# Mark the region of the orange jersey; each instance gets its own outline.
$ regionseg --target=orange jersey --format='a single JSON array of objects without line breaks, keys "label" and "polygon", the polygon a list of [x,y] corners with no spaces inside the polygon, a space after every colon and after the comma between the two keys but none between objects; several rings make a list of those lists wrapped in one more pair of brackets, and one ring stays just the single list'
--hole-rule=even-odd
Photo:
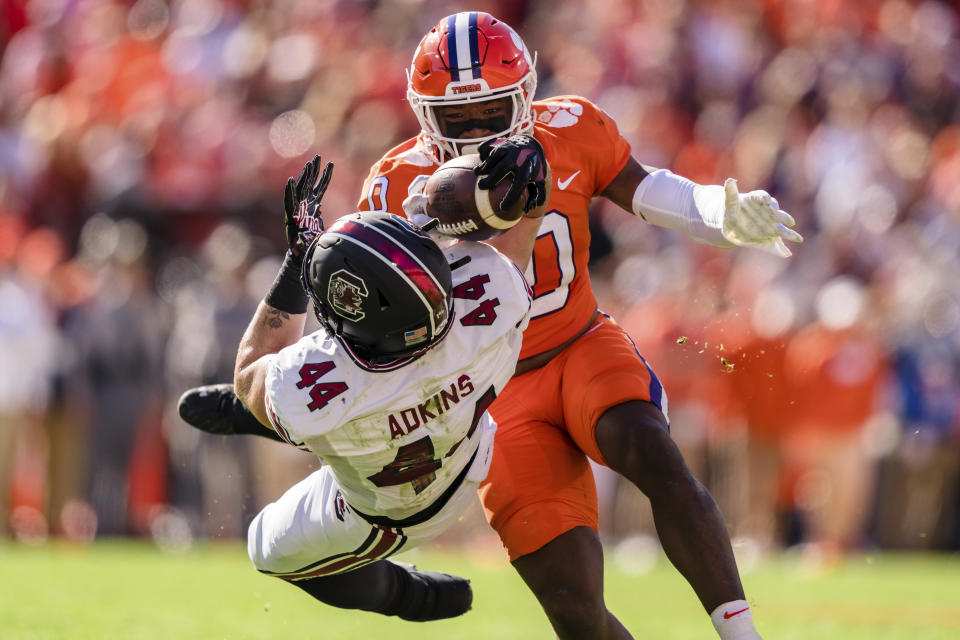
[{"label": "orange jersey", "polygon": [[[587,270],[590,242],[588,207],[592,198],[600,194],[624,167],[630,155],[630,145],[620,134],[614,121],[603,111],[584,98],[573,96],[561,96],[532,103],[535,114],[534,135],[543,147],[553,175],[552,194],[536,240],[533,258],[525,274],[535,294],[530,324],[524,335],[521,359],[546,351],[570,339],[587,324],[597,305]],[[416,137],[388,151],[372,168],[363,188],[357,210],[383,210],[402,215],[402,203],[408,194],[408,187],[418,175],[431,175],[440,164]]]}]

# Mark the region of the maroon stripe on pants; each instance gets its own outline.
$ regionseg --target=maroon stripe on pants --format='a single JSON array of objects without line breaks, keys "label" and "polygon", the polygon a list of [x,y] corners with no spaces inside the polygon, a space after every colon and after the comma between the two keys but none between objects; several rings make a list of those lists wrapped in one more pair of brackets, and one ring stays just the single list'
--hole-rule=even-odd
[{"label": "maroon stripe on pants", "polygon": [[383,534],[379,542],[369,551],[363,555],[344,558],[324,567],[302,574],[283,576],[277,576],[284,579],[292,581],[327,575],[341,571],[354,565],[378,559],[382,555],[392,548],[398,539],[399,535],[388,529],[379,527]]}]

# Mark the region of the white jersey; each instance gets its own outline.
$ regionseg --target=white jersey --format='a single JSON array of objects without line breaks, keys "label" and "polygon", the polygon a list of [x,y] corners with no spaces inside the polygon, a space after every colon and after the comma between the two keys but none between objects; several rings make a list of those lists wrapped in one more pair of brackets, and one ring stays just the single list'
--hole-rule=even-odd
[{"label": "white jersey", "polygon": [[346,347],[322,328],[274,355],[266,377],[266,406],[272,425],[288,442],[317,454],[330,469],[347,503],[359,512],[400,521],[423,510],[440,498],[474,459],[482,435],[496,427],[485,410],[512,376],[529,316],[532,295],[522,275],[512,262],[487,244],[462,241],[444,250],[451,265],[469,256],[469,260],[453,270],[453,312],[450,330],[438,344],[417,359],[374,369],[356,360]]}]

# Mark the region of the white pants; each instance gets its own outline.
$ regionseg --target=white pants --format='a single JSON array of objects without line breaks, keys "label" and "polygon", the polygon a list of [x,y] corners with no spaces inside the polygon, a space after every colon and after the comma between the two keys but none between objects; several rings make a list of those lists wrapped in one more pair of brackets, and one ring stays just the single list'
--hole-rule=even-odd
[{"label": "white pants", "polygon": [[437,514],[421,524],[400,529],[371,524],[355,513],[345,501],[329,467],[323,467],[289,489],[276,501],[266,506],[251,522],[248,532],[248,554],[258,571],[290,580],[296,580],[347,572],[422,544],[437,536],[458,520],[474,499],[479,483],[485,478],[492,453],[493,428],[483,432],[477,454],[461,485]]}]

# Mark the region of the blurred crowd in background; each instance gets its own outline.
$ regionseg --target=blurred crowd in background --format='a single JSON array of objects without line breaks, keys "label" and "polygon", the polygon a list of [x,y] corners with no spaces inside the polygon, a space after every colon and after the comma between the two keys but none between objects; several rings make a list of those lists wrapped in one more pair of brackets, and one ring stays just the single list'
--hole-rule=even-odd
[{"label": "blurred crowd in background", "polygon": [[[829,554],[870,547],[960,549],[960,14],[955,3],[926,0],[596,0],[590,2],[365,0],[5,0],[0,11],[0,538],[93,540],[94,536],[146,535],[175,548],[198,538],[239,538],[253,513],[318,464],[311,456],[266,440],[214,437],[194,431],[175,416],[176,397],[189,386],[231,380],[236,345],[282,258],[281,189],[315,152],[336,164],[324,217],[353,212],[367,168],[386,150],[419,130],[405,98],[405,71],[417,42],[440,17],[464,9],[487,10],[515,27],[538,56],[538,99],[571,93],[588,97],[614,116],[638,160],[710,184],[737,177],[741,191],[766,188],[795,219],[806,240],[787,261],[757,251],[715,249],[645,224],[607,202],[595,201],[592,275],[601,305],[628,329],[667,387],[672,430],[693,469],[718,499],[738,544],[761,550],[797,545]],[[598,467],[603,534],[618,541],[652,532],[648,508],[636,490]],[[478,518],[461,535],[486,529]]]}]

